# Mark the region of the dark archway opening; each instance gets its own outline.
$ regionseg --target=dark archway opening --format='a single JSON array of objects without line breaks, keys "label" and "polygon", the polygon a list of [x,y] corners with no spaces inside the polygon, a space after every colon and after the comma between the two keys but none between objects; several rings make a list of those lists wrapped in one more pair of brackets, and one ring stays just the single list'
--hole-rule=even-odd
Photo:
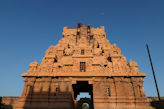
[{"label": "dark archway opening", "polygon": [[[93,106],[93,86],[92,84],[88,84],[88,81],[77,81],[77,84],[73,84],[72,86],[73,86],[74,95],[75,105],[75,109],[83,109],[83,104],[84,105],[86,106],[87,103],[88,105],[89,106],[84,108],[85,109],[85,108],[88,109],[86,108],[90,109],[94,109]],[[88,92],[88,96],[87,94]],[[80,94],[80,98],[79,96]]]},{"label": "dark archway opening", "polygon": [[89,109],[90,108],[88,103],[83,103],[82,105],[82,109]]},{"label": "dark archway opening", "polygon": [[91,103],[91,99],[87,98],[82,98],[78,101],[77,105],[77,109],[93,109],[93,107]]}]

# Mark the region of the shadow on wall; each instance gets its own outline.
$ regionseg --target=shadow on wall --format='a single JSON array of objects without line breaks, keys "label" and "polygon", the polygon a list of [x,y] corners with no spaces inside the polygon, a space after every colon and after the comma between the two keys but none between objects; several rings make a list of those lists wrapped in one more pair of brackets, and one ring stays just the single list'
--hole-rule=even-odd
[{"label": "shadow on wall", "polygon": [[[13,106],[15,104],[17,104],[15,105],[19,107],[21,106],[25,109],[32,109],[36,108],[43,109],[59,109],[65,107],[64,109],[74,109],[74,104],[72,96],[72,94],[70,93],[64,92],[66,93],[59,92],[61,93],[55,94],[57,93],[53,93],[47,94],[49,93],[34,93],[30,95],[30,94],[26,97],[0,97],[0,109],[14,109]],[[155,109],[164,109],[164,100],[160,100],[162,101],[152,101],[151,104]]]},{"label": "shadow on wall", "polygon": [[2,97],[2,103],[5,106],[2,105],[0,109],[7,109],[15,109],[19,108],[24,109],[74,109],[74,103],[72,95],[73,94],[68,91],[63,92],[61,91],[57,88],[53,91],[55,92],[49,92],[52,91],[48,89],[38,92],[31,87],[25,92],[27,92],[26,94],[21,96],[22,97]]},{"label": "shadow on wall", "polygon": [[162,101],[153,101],[152,100],[151,105],[157,109],[164,109],[164,100],[160,100]]},{"label": "shadow on wall", "polygon": [[34,92],[31,88],[28,94],[29,95],[22,96],[16,104],[15,104],[13,109],[19,108],[28,109],[73,109],[74,105],[73,105],[74,103],[72,95],[70,92],[61,92],[57,89],[55,93],[52,93],[47,90],[48,91],[38,92]]},{"label": "shadow on wall", "polygon": [[2,97],[0,97],[0,109],[3,109],[4,108],[4,104],[2,102]]},{"label": "shadow on wall", "polygon": [[13,109],[14,102],[15,104],[19,98],[20,97],[0,97],[1,101],[0,100],[1,107],[0,105],[1,108],[0,109]]}]

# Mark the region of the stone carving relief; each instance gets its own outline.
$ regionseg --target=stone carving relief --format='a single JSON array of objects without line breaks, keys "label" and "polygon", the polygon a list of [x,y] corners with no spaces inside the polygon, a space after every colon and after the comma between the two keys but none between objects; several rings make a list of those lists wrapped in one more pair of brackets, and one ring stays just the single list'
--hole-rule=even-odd
[{"label": "stone carving relief", "polygon": [[[23,75],[46,75],[50,74],[53,75],[54,73],[61,72],[79,72],[80,67],[79,63],[81,62],[75,60],[81,60],[86,62],[87,71],[92,72],[92,71],[99,72],[104,71],[109,73],[110,74],[114,73],[113,74],[117,73],[117,74],[121,73],[125,73],[128,75],[131,71],[131,74],[135,74],[137,75],[142,73],[138,70],[137,65],[138,64],[134,62],[130,60],[130,61],[127,65],[126,59],[122,54],[121,56],[121,52],[120,48],[118,48],[116,44],[111,45],[107,39],[106,40],[105,34],[104,27],[98,28],[91,28],[89,32],[90,33],[84,33],[82,37],[76,41],[76,38],[81,36],[77,36],[77,28],[69,28],[65,27],[63,31],[63,37],[56,46],[50,46],[50,47],[46,52],[46,54],[42,61],[42,62],[39,66],[39,64],[35,62],[31,64],[30,63],[30,68],[28,72]],[[79,28],[79,32],[86,32],[89,30],[84,30],[88,28],[83,28],[81,31]],[[87,34],[91,35],[93,36],[92,41],[90,39],[88,35],[87,37]],[[71,62],[71,64],[63,64],[66,63],[64,62],[69,63]],[[70,59],[66,58],[64,57],[71,57]],[[82,55],[82,49],[84,53]],[[100,40],[100,37],[97,36],[102,36]],[[69,40],[72,39],[71,41]]]},{"label": "stone carving relief", "polygon": [[64,56],[72,56],[74,51],[74,49],[68,44],[67,48],[65,48],[63,52],[64,52]]}]

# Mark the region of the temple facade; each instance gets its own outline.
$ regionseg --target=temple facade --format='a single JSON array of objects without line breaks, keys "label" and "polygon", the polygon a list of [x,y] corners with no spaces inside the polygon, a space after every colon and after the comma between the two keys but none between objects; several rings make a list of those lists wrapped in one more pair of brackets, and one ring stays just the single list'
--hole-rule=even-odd
[{"label": "temple facade", "polygon": [[[99,28],[95,28],[78,24],[78,28],[72,28],[64,27],[63,32],[63,36],[56,46],[50,46],[46,52],[41,64],[38,64],[36,61],[31,63],[28,71],[22,74],[25,80],[24,83],[24,88],[21,96],[17,101],[13,107],[13,109],[81,109],[83,103],[88,103],[90,108],[91,109],[153,109],[150,104],[145,95],[143,84],[143,79],[146,75],[138,70],[138,66],[137,63],[131,60],[127,63],[126,57],[121,54],[121,50],[117,46],[116,44],[111,45],[108,39],[107,41],[105,30],[103,26]],[[88,92],[91,97],[89,98],[82,98],[77,101],[77,97],[81,92]]]}]

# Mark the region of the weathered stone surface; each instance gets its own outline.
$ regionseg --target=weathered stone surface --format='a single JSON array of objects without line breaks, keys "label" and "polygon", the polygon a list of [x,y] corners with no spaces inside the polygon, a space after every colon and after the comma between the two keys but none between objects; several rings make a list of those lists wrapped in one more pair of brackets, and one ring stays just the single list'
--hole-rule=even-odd
[{"label": "weathered stone surface", "polygon": [[21,74],[25,79],[25,83],[22,95],[12,109],[73,109],[78,107],[77,96],[80,92],[87,92],[91,95],[91,99],[89,103],[94,106],[92,107],[95,109],[152,109],[148,100],[145,95],[143,84],[143,78],[147,75],[138,71],[138,67],[137,63],[131,60],[127,64],[126,58],[121,54],[121,50],[118,48],[116,44],[111,45],[107,39],[105,32],[104,27],[96,28],[91,28],[80,24],[78,28],[72,28],[64,27],[63,32],[63,37],[56,46],[51,46],[46,52],[45,56],[40,65],[36,62],[31,63],[28,72]]}]

